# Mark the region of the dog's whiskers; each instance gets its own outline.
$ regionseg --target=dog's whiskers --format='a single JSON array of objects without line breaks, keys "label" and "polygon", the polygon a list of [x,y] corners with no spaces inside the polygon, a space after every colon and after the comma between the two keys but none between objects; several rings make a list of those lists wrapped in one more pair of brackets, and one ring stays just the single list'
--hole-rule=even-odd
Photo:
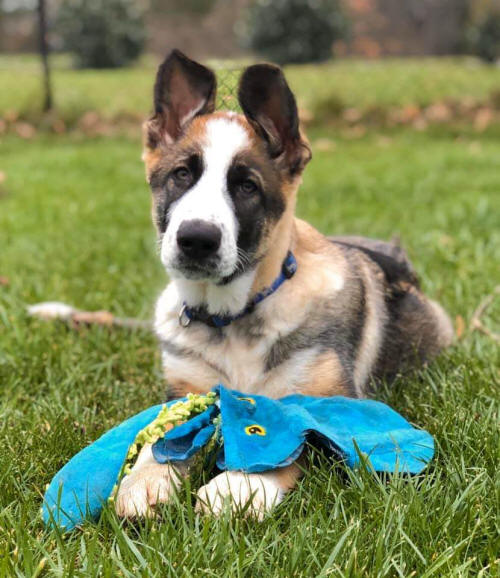
[{"label": "dog's whiskers", "polygon": [[236,266],[235,270],[243,272],[244,271],[251,265],[251,261],[250,257],[243,249],[239,248],[237,248],[237,259]]}]

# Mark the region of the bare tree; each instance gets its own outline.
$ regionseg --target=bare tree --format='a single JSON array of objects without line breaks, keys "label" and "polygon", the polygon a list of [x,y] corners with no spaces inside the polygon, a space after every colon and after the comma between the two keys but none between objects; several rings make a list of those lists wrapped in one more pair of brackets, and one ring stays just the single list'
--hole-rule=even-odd
[{"label": "bare tree", "polygon": [[43,103],[43,111],[47,112],[51,110],[53,106],[51,75],[49,61],[49,51],[47,23],[46,8],[46,4],[45,0],[38,0],[38,13],[39,35],[39,50],[42,62],[43,74],[43,88],[44,92]]}]

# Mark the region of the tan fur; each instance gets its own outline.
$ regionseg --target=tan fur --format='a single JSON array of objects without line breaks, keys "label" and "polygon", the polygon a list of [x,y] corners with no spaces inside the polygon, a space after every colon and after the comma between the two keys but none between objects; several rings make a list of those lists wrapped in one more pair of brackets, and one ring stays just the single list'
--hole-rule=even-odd
[{"label": "tan fur", "polygon": [[316,358],[310,372],[308,381],[301,390],[304,395],[321,397],[326,395],[330,396],[335,395],[349,395],[349,391],[345,386],[342,367],[337,355],[333,352],[326,352]]},{"label": "tan fur", "polygon": [[373,366],[377,359],[383,336],[384,329],[386,324],[385,301],[385,296],[382,289],[383,285],[382,275],[377,269],[375,265],[368,260],[364,255],[359,255],[359,265],[367,290],[365,307],[366,317],[361,342],[357,353],[354,374],[354,383],[357,393],[361,398],[364,394],[364,385],[368,379]]}]

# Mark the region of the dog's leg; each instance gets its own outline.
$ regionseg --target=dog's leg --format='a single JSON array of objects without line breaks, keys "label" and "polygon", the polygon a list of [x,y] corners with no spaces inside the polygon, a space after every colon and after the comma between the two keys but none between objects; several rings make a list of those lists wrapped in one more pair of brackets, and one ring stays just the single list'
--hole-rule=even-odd
[{"label": "dog's leg", "polygon": [[226,504],[234,511],[240,511],[245,508],[245,515],[256,516],[260,521],[268,511],[281,502],[286,493],[294,487],[301,476],[302,470],[296,462],[289,466],[257,474],[247,474],[242,472],[232,471],[224,472],[218,475],[198,491],[196,509],[199,512],[211,513],[217,516],[221,514]]},{"label": "dog's leg", "polygon": [[172,494],[181,484],[182,478],[187,475],[189,467],[187,463],[169,464],[159,464],[154,458],[150,444],[146,444],[142,449],[135,464],[128,475],[124,477],[120,484],[115,500],[115,509],[119,517],[131,518],[154,515],[154,506],[158,503],[167,503]]}]

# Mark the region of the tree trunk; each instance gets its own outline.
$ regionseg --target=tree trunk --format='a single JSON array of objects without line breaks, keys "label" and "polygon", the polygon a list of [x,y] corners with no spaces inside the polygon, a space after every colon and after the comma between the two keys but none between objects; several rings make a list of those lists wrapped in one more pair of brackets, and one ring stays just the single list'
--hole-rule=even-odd
[{"label": "tree trunk", "polygon": [[45,0],[38,0],[38,11],[39,33],[39,50],[42,62],[43,74],[43,89],[44,93],[43,102],[43,111],[46,112],[52,110],[53,104],[50,68],[49,63],[49,49],[47,36],[46,4]]}]

